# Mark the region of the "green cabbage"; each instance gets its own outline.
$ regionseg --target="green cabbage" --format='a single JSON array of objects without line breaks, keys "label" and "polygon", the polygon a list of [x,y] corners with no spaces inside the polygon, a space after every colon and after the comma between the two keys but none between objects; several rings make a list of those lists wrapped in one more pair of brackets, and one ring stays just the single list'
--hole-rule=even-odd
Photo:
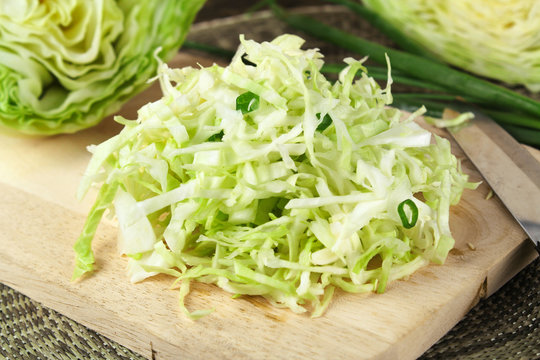
[{"label": "green cabbage", "polygon": [[5,128],[28,134],[49,134],[73,132],[96,124],[106,116],[118,110],[125,101],[144,88],[148,79],[155,74],[157,66],[156,51],[160,47],[159,57],[166,60],[172,57],[186,36],[189,26],[204,0],[129,1],[125,0],[59,1],[9,0],[0,2],[0,124]]},{"label": "green cabbage", "polygon": [[502,81],[512,85],[519,84],[534,92],[540,92],[540,3],[536,0],[445,0],[441,1],[419,0],[362,0],[366,5],[401,29],[404,33],[443,60],[451,64],[477,74]]},{"label": "green cabbage", "polygon": [[[303,39],[292,35],[283,35],[270,42],[259,43],[241,38],[241,46],[228,67],[170,69],[165,64],[158,70],[164,97],[142,107],[136,120],[116,119],[125,126],[118,135],[90,149],[93,155],[81,183],[79,196],[83,196],[94,183],[102,187],[76,245],[77,261],[74,279],[92,270],[94,261],[91,242],[103,212],[109,207],[118,220],[120,252],[129,257],[128,270],[132,281],[136,282],[158,273],[171,274],[179,279],[182,302],[192,280],[213,283],[235,295],[262,295],[275,305],[287,307],[298,313],[311,310],[313,316],[321,315],[328,304],[336,287],[351,292],[384,291],[388,282],[404,277],[430,262],[443,263],[454,242],[449,227],[449,206],[457,203],[468,182],[450,148],[449,141],[433,135],[412,121],[423,109],[404,118],[399,110],[387,107],[392,101],[389,82],[384,90],[367,75],[361,61],[345,59],[347,66],[333,85],[321,74],[322,56],[316,49],[302,50]],[[192,317],[204,316],[208,311],[190,312],[184,309]]]}]

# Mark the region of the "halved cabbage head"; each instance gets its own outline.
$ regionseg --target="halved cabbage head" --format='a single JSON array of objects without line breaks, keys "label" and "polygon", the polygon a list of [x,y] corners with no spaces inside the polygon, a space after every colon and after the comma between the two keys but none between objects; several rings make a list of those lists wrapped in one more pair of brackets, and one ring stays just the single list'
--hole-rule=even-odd
[{"label": "halved cabbage head", "polygon": [[9,0],[0,2],[0,125],[20,132],[30,134],[49,134],[73,132],[96,124],[106,116],[118,110],[125,101],[144,88],[147,80],[156,73],[157,63],[153,53],[161,46],[160,58],[167,60],[175,53],[182,42],[195,15],[205,0],[129,1],[125,0],[61,1]]},{"label": "halved cabbage head", "polygon": [[540,92],[540,2],[536,0],[443,0],[439,1],[421,0],[362,0],[366,5],[397,26],[410,37],[446,62],[477,74],[502,81],[512,85],[519,84],[534,92]]}]

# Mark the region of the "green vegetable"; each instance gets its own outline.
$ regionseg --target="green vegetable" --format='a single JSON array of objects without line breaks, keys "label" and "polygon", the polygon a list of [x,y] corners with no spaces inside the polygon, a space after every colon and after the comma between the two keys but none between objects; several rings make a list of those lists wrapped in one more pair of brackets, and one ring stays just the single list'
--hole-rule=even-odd
[{"label": "green vegetable", "polygon": [[329,114],[327,114],[323,117],[322,121],[320,118],[320,113],[319,113],[315,115],[317,116],[317,118],[321,121],[319,124],[316,129],[318,131],[323,131],[327,128],[332,124],[332,119]]},{"label": "green vegetable", "polygon": [[[414,227],[418,219],[418,209],[414,202],[410,199],[406,199],[399,204],[397,208],[398,213],[402,223],[403,227],[407,229]],[[410,222],[406,213],[404,208],[406,204],[409,209],[410,209],[411,213],[411,219]]]},{"label": "green vegetable", "polygon": [[503,128],[511,134],[512,136],[526,144],[528,144],[537,148],[540,149],[540,130],[533,130],[510,124],[502,124]]},{"label": "green vegetable", "polygon": [[7,0],[0,7],[0,123],[2,127],[27,134],[43,134],[70,133],[95,125],[106,116],[118,110],[123,103],[146,86],[147,80],[156,73],[158,55],[163,60],[171,59],[185,37],[189,26],[204,0],[129,1],[125,0],[74,1],[51,1]]},{"label": "green vegetable", "polygon": [[259,105],[259,96],[249,91],[245,93],[238,96],[236,100],[236,110],[240,110],[243,114],[249,113],[253,111],[258,109]]},{"label": "green vegetable", "polygon": [[[540,91],[540,40],[538,36],[540,29],[540,14],[537,0],[446,0],[434,2],[427,0],[406,1],[398,0],[363,0],[364,4],[373,12],[387,20],[387,22],[402,30],[411,43],[422,45],[422,49],[453,65],[483,76],[503,81],[512,85],[521,84],[535,92]],[[415,50],[398,40],[397,44],[404,44],[408,51],[415,52]]]},{"label": "green vegetable", "polygon": [[[303,39],[292,35],[283,35],[270,42],[259,43],[240,37],[241,44],[230,65],[225,67],[170,69],[164,65],[158,72],[164,98],[140,108],[137,120],[117,119],[126,126],[118,135],[91,149],[93,155],[81,184],[80,197],[95,183],[103,187],[75,248],[78,261],[75,278],[92,269],[91,244],[103,206],[108,204],[118,220],[120,252],[127,255],[128,269],[132,281],[139,281],[158,273],[174,275],[180,283],[180,305],[193,319],[208,314],[211,310],[188,311],[184,303],[191,281],[211,282],[236,295],[262,295],[272,303],[299,313],[311,310],[313,316],[320,316],[330,303],[335,287],[351,292],[384,291],[388,283],[406,276],[430,262],[443,263],[454,243],[448,223],[450,205],[458,202],[464,188],[471,187],[450,150],[449,142],[428,132],[413,121],[422,109],[404,119],[400,110],[388,107],[391,103],[390,79],[386,88],[382,88],[366,74],[362,62],[349,58],[336,83],[329,82],[320,71],[323,65],[322,56],[316,49],[301,50]],[[396,210],[404,201],[414,212],[407,228]],[[113,200],[110,195],[110,188],[117,192]]]}]

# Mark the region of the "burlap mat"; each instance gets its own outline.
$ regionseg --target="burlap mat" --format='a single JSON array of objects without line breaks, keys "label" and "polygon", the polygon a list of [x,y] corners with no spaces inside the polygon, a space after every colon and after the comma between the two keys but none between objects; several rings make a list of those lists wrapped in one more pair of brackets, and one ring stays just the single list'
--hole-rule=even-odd
[{"label": "burlap mat", "polygon": [[[495,294],[481,302],[443,338],[423,355],[421,359],[540,359],[540,278],[540,260],[537,259]],[[101,335],[38,303],[0,283],[0,357],[7,359],[143,359],[143,357]],[[249,17],[235,17],[196,24],[190,34],[190,39],[232,49],[238,45],[238,33],[245,33],[246,37],[258,40],[269,40],[281,33],[292,31],[263,12]],[[300,12],[311,14],[360,35],[390,45],[391,43],[368,25],[341,8],[332,6],[304,9]],[[309,38],[306,46],[320,48],[328,62],[338,62],[351,53]]]}]

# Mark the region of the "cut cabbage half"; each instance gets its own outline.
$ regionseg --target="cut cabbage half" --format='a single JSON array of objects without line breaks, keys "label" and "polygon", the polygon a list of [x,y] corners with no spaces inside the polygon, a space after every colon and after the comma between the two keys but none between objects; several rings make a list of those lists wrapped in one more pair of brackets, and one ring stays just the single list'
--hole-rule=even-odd
[{"label": "cut cabbage half", "polygon": [[540,92],[540,3],[536,0],[443,0],[439,1],[419,0],[363,0],[364,4],[395,25],[409,37],[442,60],[476,74],[505,82],[511,85],[523,85],[533,92]]},{"label": "cut cabbage half", "polygon": [[5,0],[0,2],[0,127],[25,134],[46,135],[61,133],[70,133],[95,125],[106,116],[115,112],[129,99],[147,86],[147,80],[155,74],[157,68],[156,51],[160,49],[158,56],[165,61],[171,59],[182,43],[197,12],[205,0],[141,0],[137,1],[119,0],[83,0],[61,1]]}]

